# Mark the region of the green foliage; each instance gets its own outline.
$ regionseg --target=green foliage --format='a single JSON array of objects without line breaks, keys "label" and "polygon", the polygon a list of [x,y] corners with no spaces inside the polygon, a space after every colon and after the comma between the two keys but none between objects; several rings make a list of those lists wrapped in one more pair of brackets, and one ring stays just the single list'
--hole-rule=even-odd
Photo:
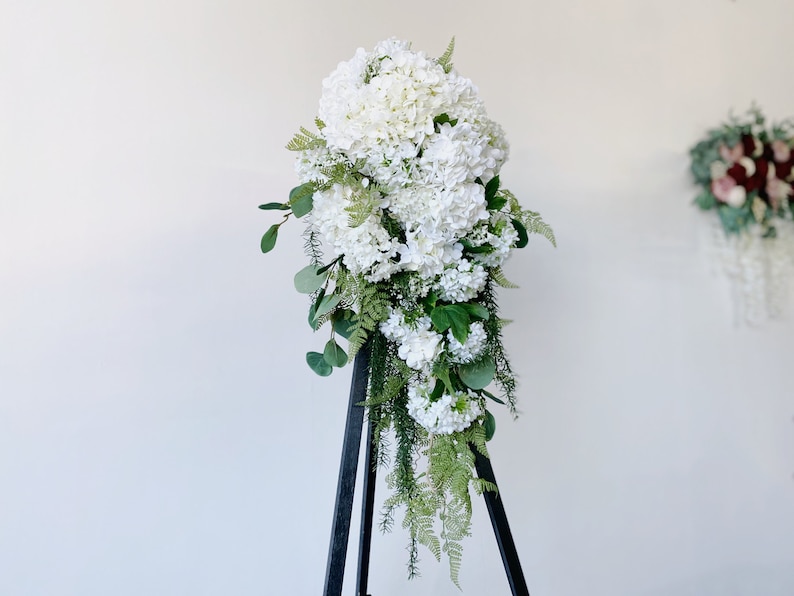
[{"label": "green foliage", "polygon": [[294,215],[299,218],[308,214],[311,210],[313,206],[313,194],[316,189],[316,185],[312,183],[306,183],[292,189],[289,196],[289,204]]},{"label": "green foliage", "polygon": [[724,204],[719,205],[718,209],[718,213],[722,223],[723,227],[728,234],[738,234],[750,224],[754,221],[751,207],[752,203],[752,197],[749,197],[744,206],[737,208]]},{"label": "green foliage", "polygon": [[712,209],[716,207],[717,203],[716,199],[713,194],[710,190],[704,190],[695,198],[695,203],[700,209],[704,210],[708,210]]},{"label": "green foliage", "polygon": [[375,284],[367,282],[361,275],[356,278],[357,283],[354,291],[358,308],[357,317],[351,328],[349,340],[349,347],[350,357],[354,356],[363,345],[369,336],[377,327],[379,323],[387,318],[388,314],[389,297],[382,284]]},{"label": "green foliage", "polygon": [[258,209],[267,210],[289,210],[289,205],[283,203],[273,202],[259,205]]},{"label": "green foliage", "polygon": [[449,305],[438,305],[431,310],[430,315],[433,324],[441,334],[450,328],[453,335],[459,342],[464,343],[469,334],[470,326],[470,318],[468,310],[459,304],[451,304]]},{"label": "green foliage", "polygon": [[454,35],[448,45],[445,51],[438,60],[438,64],[443,68],[446,73],[448,73],[453,69],[453,64],[451,61],[454,52],[455,44],[455,40]]},{"label": "green foliage", "polygon": [[516,242],[516,248],[524,248],[528,243],[528,232],[522,222],[515,218],[511,221],[518,235],[518,239]]},{"label": "green foliage", "polygon": [[490,441],[493,437],[495,433],[496,427],[496,422],[494,417],[490,411],[486,410],[485,415],[485,419],[483,423],[483,427],[485,431],[485,437],[486,441]]},{"label": "green foliage", "polygon": [[519,286],[509,281],[505,276],[501,268],[502,267],[495,267],[491,269],[491,277],[495,283],[504,288],[513,289],[518,288]]},{"label": "green foliage", "polygon": [[293,138],[287,143],[286,148],[291,151],[305,151],[325,146],[325,141],[320,137],[303,127],[300,127],[300,132],[295,134]]},{"label": "green foliage", "polygon": [[332,372],[332,367],[324,360],[324,355],[317,352],[308,352],[306,355],[306,361],[310,368],[317,374],[321,376],[329,376]]},{"label": "green foliage", "polygon": [[324,350],[323,356],[326,363],[333,367],[341,368],[347,365],[348,357],[344,350],[338,345],[334,339],[330,339],[327,343]]},{"label": "green foliage", "polygon": [[322,273],[316,265],[312,264],[305,267],[298,272],[294,277],[294,285],[298,293],[311,294],[320,289],[328,277],[327,272]]},{"label": "green foliage", "polygon": [[279,224],[273,224],[267,231],[263,236],[261,240],[261,251],[264,253],[271,251],[275,246],[277,240],[279,228]]},{"label": "green foliage", "polygon": [[467,387],[476,390],[481,390],[488,386],[494,378],[496,371],[496,367],[493,359],[489,356],[485,356],[473,362],[459,365],[458,368],[458,374]]}]

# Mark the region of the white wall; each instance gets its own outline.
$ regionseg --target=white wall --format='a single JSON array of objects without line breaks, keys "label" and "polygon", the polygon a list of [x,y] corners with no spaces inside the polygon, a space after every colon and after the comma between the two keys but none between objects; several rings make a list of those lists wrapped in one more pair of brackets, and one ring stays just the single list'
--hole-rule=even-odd
[{"label": "white wall", "polygon": [[[772,117],[791,116],[794,5],[788,0],[606,0],[454,2],[276,2],[272,0],[3,1],[0,11],[0,594],[11,596],[317,595],[322,587],[349,375],[314,378],[303,362],[304,353],[322,344],[304,322],[307,304],[292,289],[292,274],[304,264],[299,225],[286,229],[274,254],[260,255],[257,241],[272,219],[255,205],[283,198],[296,181],[285,143],[299,125],[313,122],[322,78],[360,47],[396,35],[437,56],[457,36],[456,66],[477,83],[491,115],[506,128],[513,154],[502,175],[504,183],[555,226],[560,246],[556,251],[537,239],[510,261],[507,274],[523,286],[500,297],[505,314],[516,321],[505,336],[521,385],[522,418],[514,424],[502,413],[491,454],[532,596],[788,596],[794,592],[794,436],[791,381],[793,316],[758,328],[735,327],[727,282],[712,273],[702,238],[706,221],[693,210],[686,151],[706,129],[756,99]],[[374,538],[371,591],[376,596],[457,594],[442,565],[425,556],[423,579],[405,582],[404,533]],[[464,594],[508,594],[484,507],[478,503],[473,537],[465,543]]]}]

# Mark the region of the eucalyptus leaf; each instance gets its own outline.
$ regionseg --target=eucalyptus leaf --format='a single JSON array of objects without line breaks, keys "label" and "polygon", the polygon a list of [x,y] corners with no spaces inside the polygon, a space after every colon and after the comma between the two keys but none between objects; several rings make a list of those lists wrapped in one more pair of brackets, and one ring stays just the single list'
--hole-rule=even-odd
[{"label": "eucalyptus leaf", "polygon": [[332,318],[335,333],[346,339],[349,339],[352,332],[352,327],[355,322],[355,312],[347,309],[338,309]]},{"label": "eucalyptus leaf", "polygon": [[339,368],[343,367],[347,364],[348,358],[346,352],[337,344],[335,340],[331,339],[327,343],[325,347],[323,356],[326,363],[331,366]]},{"label": "eucalyptus leaf", "polygon": [[309,194],[297,199],[290,204],[294,215],[299,218],[304,216],[311,212],[313,205],[313,195]]},{"label": "eucalyptus leaf", "polygon": [[332,367],[324,360],[324,355],[317,352],[308,352],[306,355],[306,361],[310,368],[317,374],[324,377],[329,376],[332,372]]},{"label": "eucalyptus leaf", "polygon": [[482,390],[481,393],[487,397],[498,403],[505,406],[505,402],[488,391]]},{"label": "eucalyptus leaf", "polygon": [[479,390],[483,389],[489,385],[493,379],[496,371],[495,365],[493,359],[488,356],[474,362],[460,365],[458,368],[458,373],[461,379],[466,386],[475,390]]},{"label": "eucalyptus leaf", "polygon": [[260,205],[259,204],[258,208],[264,210],[289,210],[289,206],[285,204],[276,202],[272,202]]},{"label": "eucalyptus leaf", "polygon": [[337,294],[329,294],[331,295],[324,296],[317,306],[315,315],[319,317],[331,311],[338,306],[341,301],[341,296]]},{"label": "eucalyptus leaf", "polygon": [[485,437],[486,441],[490,441],[493,437],[495,433],[496,427],[496,422],[494,416],[486,409],[485,415],[485,419],[483,425],[485,432]]},{"label": "eucalyptus leaf", "polygon": [[261,249],[264,254],[272,250],[275,246],[277,240],[279,228],[279,224],[273,224],[267,231],[263,236],[261,240]]},{"label": "eucalyptus leaf", "polygon": [[308,265],[299,271],[294,277],[294,284],[297,291],[304,294],[311,294],[321,287],[328,277],[327,273],[320,273],[318,269],[315,265]]},{"label": "eucalyptus leaf", "polygon": [[528,243],[528,234],[526,229],[524,225],[517,219],[513,219],[512,222],[517,232],[519,237],[516,243],[516,248],[524,248]]},{"label": "eucalyptus leaf", "polygon": [[315,189],[314,184],[310,182],[308,182],[296,187],[290,190],[289,197],[289,204],[304,196],[313,194]]}]

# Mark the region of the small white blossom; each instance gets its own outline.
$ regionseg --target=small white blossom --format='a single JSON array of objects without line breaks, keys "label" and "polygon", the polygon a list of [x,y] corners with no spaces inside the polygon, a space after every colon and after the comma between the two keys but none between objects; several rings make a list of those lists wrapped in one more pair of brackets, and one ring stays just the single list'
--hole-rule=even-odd
[{"label": "small white blossom", "polygon": [[482,415],[483,411],[478,401],[464,392],[457,392],[453,395],[445,393],[437,401],[431,401],[429,388],[426,383],[410,385],[408,389],[408,398],[407,408],[409,415],[413,418],[430,433],[439,434],[450,434],[463,431]]},{"label": "small white blossom", "polygon": [[475,360],[483,351],[485,347],[487,339],[487,335],[483,323],[476,321],[470,324],[469,333],[465,342],[461,344],[454,336],[451,331],[447,333],[447,347],[450,358],[453,362],[460,363],[466,363]]}]

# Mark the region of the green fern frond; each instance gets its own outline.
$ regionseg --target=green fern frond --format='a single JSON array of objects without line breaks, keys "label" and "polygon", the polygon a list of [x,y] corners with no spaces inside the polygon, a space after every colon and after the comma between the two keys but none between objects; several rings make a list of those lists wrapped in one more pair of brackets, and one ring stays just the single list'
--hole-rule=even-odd
[{"label": "green fern frond", "polygon": [[300,127],[300,132],[296,133],[286,146],[287,149],[291,151],[302,151],[317,148],[325,145],[325,141],[320,137],[304,127]]},{"label": "green fern frond", "polygon": [[504,288],[514,289],[519,287],[519,286],[508,280],[505,276],[501,268],[502,267],[496,267],[490,270],[493,281],[500,286]]},{"label": "green fern frond", "polygon": [[315,121],[314,119],[315,124],[319,131],[324,129],[326,125],[319,117],[315,117]]},{"label": "green fern frond", "polygon": [[369,283],[360,275],[356,300],[358,310],[355,322],[351,328],[351,334],[349,340],[349,356],[353,357],[362,347],[371,333],[375,330],[380,322],[386,319],[388,312],[387,308],[389,303],[388,296],[377,284]]},{"label": "green fern frond", "polygon": [[522,211],[522,221],[528,233],[539,234],[548,240],[553,246],[557,246],[554,233],[551,227],[545,222],[543,220],[539,213],[526,210]]},{"label": "green fern frond", "polygon": [[349,225],[353,228],[360,226],[377,210],[378,206],[374,193],[370,192],[353,192],[349,199],[349,205],[344,209],[349,215]]},{"label": "green fern frond", "polygon": [[455,46],[455,40],[454,35],[448,45],[446,50],[438,60],[438,64],[443,67],[444,71],[448,73],[452,70],[453,64],[451,61]]}]

